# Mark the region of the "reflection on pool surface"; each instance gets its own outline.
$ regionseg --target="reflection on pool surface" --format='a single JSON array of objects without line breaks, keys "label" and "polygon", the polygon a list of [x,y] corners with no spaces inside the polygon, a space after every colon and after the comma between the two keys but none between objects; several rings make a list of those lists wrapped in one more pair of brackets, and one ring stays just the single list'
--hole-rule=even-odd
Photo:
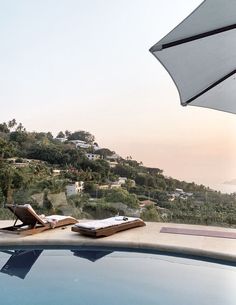
[{"label": "reflection on pool surface", "polygon": [[98,304],[105,305],[127,304],[144,305],[160,304],[167,305],[172,304],[230,305],[235,305],[236,295],[235,285],[236,281],[236,267],[184,258],[155,254],[94,249],[56,250],[26,250],[5,250],[0,252],[0,266],[1,304],[8,305],[29,305],[47,304],[94,305]]}]

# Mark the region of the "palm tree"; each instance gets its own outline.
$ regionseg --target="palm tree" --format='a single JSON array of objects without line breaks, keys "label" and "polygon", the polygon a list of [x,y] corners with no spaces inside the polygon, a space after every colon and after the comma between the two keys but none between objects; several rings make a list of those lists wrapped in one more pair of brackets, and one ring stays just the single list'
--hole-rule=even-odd
[{"label": "palm tree", "polygon": [[68,138],[71,134],[71,132],[67,130],[66,129],[65,134],[66,138]]},{"label": "palm tree", "polygon": [[8,128],[11,129],[17,125],[17,123],[15,119],[13,119],[9,121],[8,124]]},{"label": "palm tree", "polygon": [[25,131],[25,129],[22,123],[19,123],[16,129],[16,131],[22,132],[20,131]]},{"label": "palm tree", "polygon": [[56,137],[57,138],[65,138],[65,135],[61,130]]}]

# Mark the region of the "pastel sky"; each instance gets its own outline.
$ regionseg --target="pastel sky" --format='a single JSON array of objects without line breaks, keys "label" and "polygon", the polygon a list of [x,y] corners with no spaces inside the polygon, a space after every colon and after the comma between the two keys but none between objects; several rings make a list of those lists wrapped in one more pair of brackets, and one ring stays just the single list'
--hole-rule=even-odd
[{"label": "pastel sky", "polygon": [[61,130],[86,130],[94,134],[99,145],[114,150],[123,157],[130,156],[148,166],[163,168],[165,174],[176,178],[216,187],[224,181],[236,178],[236,117],[231,114],[195,107],[181,107],[177,91],[171,79],[165,70],[148,50],[202,2],[198,0],[33,0],[0,0],[0,99],[1,103],[0,122],[7,121],[13,118],[22,123],[28,131],[50,131],[55,134]]}]

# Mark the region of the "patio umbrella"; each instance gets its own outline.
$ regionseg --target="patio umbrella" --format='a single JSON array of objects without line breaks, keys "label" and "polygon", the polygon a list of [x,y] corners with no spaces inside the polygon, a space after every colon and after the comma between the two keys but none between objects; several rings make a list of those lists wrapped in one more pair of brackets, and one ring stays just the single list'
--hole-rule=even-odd
[{"label": "patio umbrella", "polygon": [[205,107],[233,113],[236,113],[236,0],[206,0],[181,23],[150,49],[150,52],[159,60],[169,73],[176,85],[179,92],[181,103],[184,106],[189,105]]}]

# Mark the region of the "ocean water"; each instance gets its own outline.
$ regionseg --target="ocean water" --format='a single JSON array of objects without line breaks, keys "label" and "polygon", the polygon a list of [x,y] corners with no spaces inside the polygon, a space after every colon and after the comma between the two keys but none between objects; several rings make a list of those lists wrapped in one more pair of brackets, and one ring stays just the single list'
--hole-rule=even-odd
[{"label": "ocean water", "polygon": [[200,305],[236,305],[236,267],[201,261],[191,259],[144,253],[94,250],[86,251],[80,250],[11,250],[0,252],[0,268],[1,304],[8,305],[32,305],[55,304],[60,305],[64,304],[77,305],[155,305]]},{"label": "ocean water", "polygon": [[223,184],[223,183],[221,184],[216,184],[211,186],[212,189],[219,191],[223,193],[225,193],[230,194],[235,192],[236,194],[236,185],[227,184]]}]

